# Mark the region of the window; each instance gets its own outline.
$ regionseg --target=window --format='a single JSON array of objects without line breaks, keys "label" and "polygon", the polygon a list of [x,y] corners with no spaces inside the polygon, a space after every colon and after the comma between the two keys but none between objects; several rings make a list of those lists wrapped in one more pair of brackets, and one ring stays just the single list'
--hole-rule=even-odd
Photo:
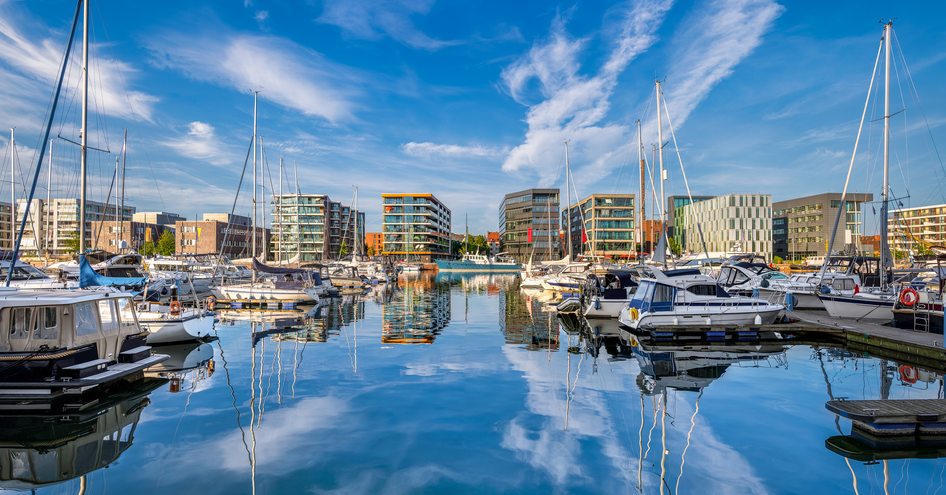
[{"label": "window", "polygon": [[93,302],[85,302],[76,305],[75,310],[75,315],[76,335],[80,337],[96,334],[98,330],[98,322],[96,318],[96,309]]},{"label": "window", "polygon": [[655,303],[665,303],[673,301],[674,293],[674,289],[673,287],[661,284],[657,284],[655,289],[654,294],[652,301]]},{"label": "window", "polygon": [[716,285],[694,285],[687,288],[687,291],[693,294],[703,296],[716,296]]},{"label": "window", "polygon": [[32,324],[33,308],[25,307],[21,307],[12,309],[12,322],[10,339],[23,339],[28,338],[32,329],[31,324]]},{"label": "window", "polygon": [[58,340],[59,336],[58,307],[53,306],[40,308],[39,313],[40,320],[37,325],[38,332],[35,338],[49,340]]}]

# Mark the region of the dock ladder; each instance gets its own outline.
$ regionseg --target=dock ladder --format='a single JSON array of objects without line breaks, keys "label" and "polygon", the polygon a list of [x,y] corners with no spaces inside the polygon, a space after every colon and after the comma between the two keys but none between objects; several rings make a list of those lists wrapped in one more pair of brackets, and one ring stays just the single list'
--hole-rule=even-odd
[{"label": "dock ladder", "polygon": [[914,316],[913,320],[914,326],[914,331],[920,331],[928,333],[930,330],[931,311],[932,305],[918,302],[914,310]]}]

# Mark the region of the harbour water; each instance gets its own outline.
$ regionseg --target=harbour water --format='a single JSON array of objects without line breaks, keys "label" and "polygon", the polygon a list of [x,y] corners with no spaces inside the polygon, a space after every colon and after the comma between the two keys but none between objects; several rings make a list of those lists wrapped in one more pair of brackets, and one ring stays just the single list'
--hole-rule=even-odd
[{"label": "harbour water", "polygon": [[35,489],[37,493],[220,493],[808,493],[944,493],[945,462],[911,446],[851,460],[833,451],[834,437],[851,435],[851,424],[824,409],[828,399],[935,398],[944,396],[942,375],[834,347],[760,344],[682,347],[641,343],[609,322],[564,321],[542,309],[541,302],[520,292],[515,276],[403,276],[396,289],[379,287],[365,296],[344,296],[308,313],[221,313],[215,342],[155,349],[173,355],[166,368],[190,368],[166,373],[89,410],[83,418],[22,417],[1,428],[2,488]]}]

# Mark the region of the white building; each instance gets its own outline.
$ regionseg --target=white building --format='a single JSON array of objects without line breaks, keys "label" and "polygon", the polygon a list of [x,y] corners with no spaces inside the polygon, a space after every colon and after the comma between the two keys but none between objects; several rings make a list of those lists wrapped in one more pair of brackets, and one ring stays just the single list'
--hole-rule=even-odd
[{"label": "white building", "polygon": [[[73,254],[79,231],[79,198],[55,198],[48,202],[44,199],[34,199],[30,207],[29,217],[21,244],[21,252],[27,255],[45,255],[47,249],[50,256]],[[116,219],[116,208],[114,204],[108,204],[86,200],[86,227],[87,247],[94,246],[95,235],[108,235],[108,233],[94,231],[90,222],[101,221],[112,221]],[[16,206],[17,227],[22,220],[25,212],[26,199],[19,199]],[[136,208],[132,206],[125,206],[118,219],[124,221],[131,220]]]},{"label": "white building", "polygon": [[700,242],[700,232],[698,228],[702,230],[702,237],[706,244],[705,250],[714,253],[754,253],[771,260],[773,247],[771,195],[765,194],[730,194],[716,197],[684,206],[681,210],[682,215],[688,215],[685,230],[689,248],[694,252],[702,252],[704,249]]},{"label": "white building", "polygon": [[928,250],[929,246],[946,246],[946,204],[925,206],[891,210],[888,217],[888,240],[891,251],[895,253],[912,254],[916,255]]}]

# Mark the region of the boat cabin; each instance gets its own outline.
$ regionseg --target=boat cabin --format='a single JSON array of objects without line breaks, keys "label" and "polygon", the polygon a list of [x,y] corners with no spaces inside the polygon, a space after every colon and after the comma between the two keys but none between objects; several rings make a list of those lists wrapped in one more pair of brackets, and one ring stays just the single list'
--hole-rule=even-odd
[{"label": "boat cabin", "polygon": [[700,298],[701,302],[707,298],[729,298],[730,296],[722,286],[711,278],[702,274],[696,269],[678,269],[660,272],[657,279],[647,279],[641,280],[629,304],[631,308],[636,308],[642,313],[647,312],[672,311],[676,302],[686,302],[692,298]]}]

